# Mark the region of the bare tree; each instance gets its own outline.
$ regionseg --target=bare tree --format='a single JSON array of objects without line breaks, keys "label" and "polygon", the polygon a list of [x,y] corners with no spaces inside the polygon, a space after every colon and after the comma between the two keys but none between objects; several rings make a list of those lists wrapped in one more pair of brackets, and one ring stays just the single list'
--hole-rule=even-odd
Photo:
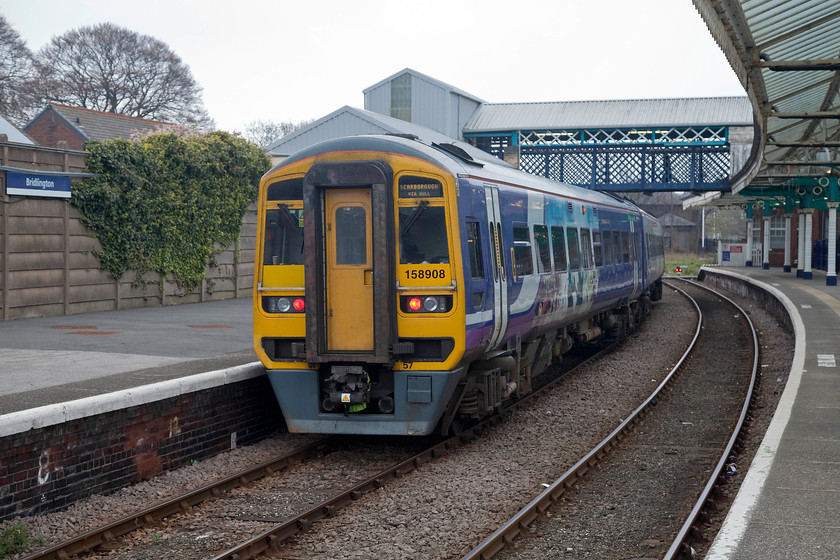
[{"label": "bare tree", "polygon": [[19,125],[25,124],[29,115],[27,111],[32,101],[27,94],[28,90],[28,83],[34,79],[36,75],[34,56],[20,36],[18,32],[10,26],[5,18],[0,13],[0,113]]},{"label": "bare tree", "polygon": [[271,144],[283,137],[313,122],[312,120],[306,120],[295,123],[289,122],[265,121],[259,120],[251,123],[247,126],[243,134],[243,137],[263,149],[267,149]]},{"label": "bare tree", "polygon": [[211,128],[213,123],[203,105],[200,88],[194,79],[188,67],[163,41],[108,23],[74,29],[54,38],[38,52],[36,58],[41,76],[39,94],[43,101],[55,101],[85,108],[174,123],[193,123],[202,128]]}]

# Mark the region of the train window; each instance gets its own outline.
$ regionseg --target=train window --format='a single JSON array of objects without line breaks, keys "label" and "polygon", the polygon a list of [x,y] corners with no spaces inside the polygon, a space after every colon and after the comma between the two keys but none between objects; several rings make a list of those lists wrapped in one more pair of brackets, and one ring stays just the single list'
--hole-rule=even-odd
[{"label": "train window", "polygon": [[538,254],[537,265],[538,273],[547,273],[551,272],[551,264],[549,243],[547,226],[543,225],[534,225],[534,238],[537,249],[537,256]]},{"label": "train window", "polygon": [[605,263],[607,267],[613,264],[612,236],[610,231],[604,231],[603,234],[603,240],[602,242],[605,254]]},{"label": "train window", "polygon": [[264,265],[302,265],[304,260],[303,249],[304,245],[302,208],[292,209],[280,204],[279,208],[267,210],[265,222],[264,251]]},{"label": "train window", "polygon": [[444,206],[430,206],[426,200],[421,200],[416,206],[404,206],[399,208],[400,253],[400,264],[406,264],[449,263],[447,228]]},{"label": "train window", "polygon": [[568,250],[569,266],[570,270],[579,270],[581,266],[580,249],[578,239],[578,229],[570,227],[567,230]]},{"label": "train window", "polygon": [[621,232],[622,248],[622,259],[624,263],[630,263],[630,246],[629,237],[627,232]]},{"label": "train window", "polygon": [[480,231],[479,223],[475,221],[467,221],[466,224],[468,249],[471,273],[472,278],[485,278],[484,274],[482,253]]},{"label": "train window", "polygon": [[586,228],[581,228],[580,233],[581,254],[582,258],[583,268],[591,268],[594,266],[593,257],[593,252],[591,234],[590,230]]},{"label": "train window", "polygon": [[565,237],[563,228],[559,227],[551,227],[551,240],[554,262],[554,272],[567,272],[567,262]]},{"label": "train window", "polygon": [[615,260],[616,264],[622,264],[622,256],[620,232],[615,231],[612,233],[613,239],[613,245]]},{"label": "train window", "polygon": [[595,267],[599,267],[603,266],[602,242],[601,241],[601,232],[597,230],[592,230],[593,242],[593,247],[595,263]]},{"label": "train window", "polygon": [[303,182],[303,178],[297,178],[277,182],[270,184],[267,189],[266,200],[270,201],[283,200],[302,200]]},{"label": "train window", "polygon": [[515,277],[524,276],[533,274],[533,264],[530,240],[530,233],[527,226],[513,226],[513,233],[514,244],[513,251],[513,262]]},{"label": "train window", "polygon": [[335,216],[335,245],[336,265],[363,265],[367,263],[366,214],[365,208],[357,206],[347,206],[336,209]]}]

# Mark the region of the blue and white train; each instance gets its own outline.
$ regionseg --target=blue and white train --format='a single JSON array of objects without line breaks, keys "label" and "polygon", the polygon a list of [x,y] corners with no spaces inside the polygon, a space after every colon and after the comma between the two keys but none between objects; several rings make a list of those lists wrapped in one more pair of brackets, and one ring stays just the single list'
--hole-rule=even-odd
[{"label": "blue and white train", "polygon": [[651,302],[660,298],[664,262],[661,224],[629,201],[524,173],[464,143],[429,144],[414,138],[374,135],[339,138],[297,152],[267,173],[260,184],[254,307],[254,348],[265,366],[290,432],[425,435],[437,430],[443,432],[492,413],[497,407],[530,391],[532,380],[578,342],[619,338],[649,313]]}]

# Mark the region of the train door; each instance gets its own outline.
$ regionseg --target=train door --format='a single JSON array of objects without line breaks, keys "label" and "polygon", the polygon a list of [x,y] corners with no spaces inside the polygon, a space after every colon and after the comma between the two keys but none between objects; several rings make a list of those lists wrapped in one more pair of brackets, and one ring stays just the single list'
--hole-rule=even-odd
[{"label": "train door", "polygon": [[632,264],[633,288],[633,296],[638,295],[640,286],[640,265],[641,253],[637,237],[637,235],[634,216],[632,215],[629,223],[630,229],[630,234],[629,238],[630,244],[630,256]]},{"label": "train door", "polygon": [[498,188],[491,185],[485,185],[486,204],[490,237],[490,243],[492,259],[494,289],[493,306],[493,319],[494,323],[488,349],[492,349],[499,345],[503,338],[507,328],[508,314],[508,295],[501,227],[501,217]]},{"label": "train door", "polygon": [[341,162],[320,162],[313,164],[303,179],[304,255],[305,294],[306,302],[306,355],[308,363],[347,363],[351,362],[388,363],[392,360],[392,346],[397,342],[394,271],[393,207],[393,172],[386,162],[375,160]]},{"label": "train door", "polygon": [[363,189],[330,189],[325,191],[326,231],[325,236],[326,278],[326,320],[327,350],[331,352],[342,351],[373,351],[373,286],[371,212],[371,189]]}]

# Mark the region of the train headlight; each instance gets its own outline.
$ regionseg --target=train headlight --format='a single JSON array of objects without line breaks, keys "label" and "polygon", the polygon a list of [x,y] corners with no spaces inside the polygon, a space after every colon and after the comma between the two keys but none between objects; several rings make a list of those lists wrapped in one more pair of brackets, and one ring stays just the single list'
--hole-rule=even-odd
[{"label": "train headlight", "polygon": [[284,297],[280,297],[275,300],[276,312],[285,313],[289,311],[291,307],[291,302],[288,298]]},{"label": "train headlight", "polygon": [[434,312],[438,310],[439,305],[438,298],[434,296],[427,296],[423,301],[423,307],[424,311],[429,312]]},{"label": "train headlight", "polygon": [[284,296],[263,296],[262,301],[262,306],[264,311],[275,314],[292,313],[299,313],[304,311],[305,307],[305,300],[302,298],[295,298]]},{"label": "train headlight", "polygon": [[406,313],[445,313],[451,310],[452,306],[452,296],[446,295],[430,295],[428,296],[402,296],[400,300],[400,306],[402,311]]}]

